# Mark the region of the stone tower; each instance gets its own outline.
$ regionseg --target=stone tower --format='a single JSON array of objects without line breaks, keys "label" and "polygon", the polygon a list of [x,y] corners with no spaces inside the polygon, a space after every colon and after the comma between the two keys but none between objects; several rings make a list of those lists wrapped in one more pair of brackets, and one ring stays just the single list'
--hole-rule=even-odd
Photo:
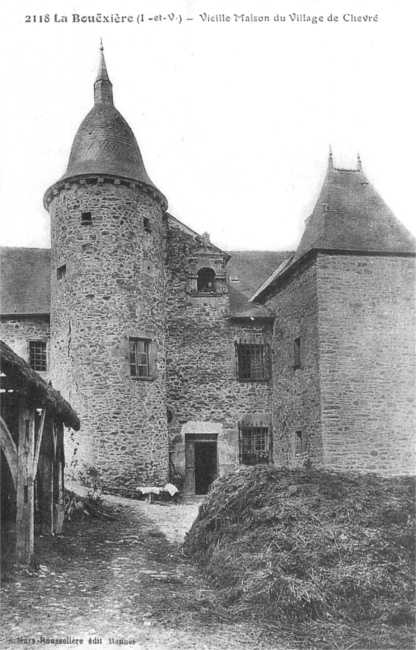
[{"label": "stone tower", "polygon": [[113,104],[113,93],[101,45],[101,57],[98,75],[94,85],[94,106],[82,122],[74,139],[66,174],[45,193],[44,204],[51,217],[51,361],[53,385],[70,401],[81,419],[81,431],[67,446],[67,464],[72,463],[82,471],[91,466],[97,470],[105,486],[117,490],[130,489],[139,485],[164,483],[168,476],[168,439],[166,413],[164,255],[162,219],[167,206],[165,198],[148,177],[136,139],[129,126]]},{"label": "stone tower", "polygon": [[416,419],[415,314],[415,240],[397,219],[367,178],[359,156],[355,170],[336,168],[330,153],[327,172],[323,185],[296,252],[252,298],[268,305],[276,314],[273,339],[273,426],[278,433],[275,448],[277,462],[291,467],[309,462],[339,470],[372,471],[387,475],[410,474],[414,472],[415,462],[413,438]]}]

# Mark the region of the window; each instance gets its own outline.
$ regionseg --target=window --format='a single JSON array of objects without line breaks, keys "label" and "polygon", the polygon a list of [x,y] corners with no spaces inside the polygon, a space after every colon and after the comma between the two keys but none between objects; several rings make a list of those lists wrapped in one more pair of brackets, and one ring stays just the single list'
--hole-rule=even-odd
[{"label": "window", "polygon": [[198,271],[197,278],[197,288],[198,292],[215,292],[215,271],[210,268],[203,268]]},{"label": "window", "polygon": [[66,275],[66,265],[64,264],[57,268],[57,279],[59,280],[63,279]]},{"label": "window", "polygon": [[91,225],[92,223],[92,217],[91,212],[82,212],[81,215],[81,225]]},{"label": "window", "polygon": [[303,431],[300,430],[295,432],[295,455],[298,455],[303,453],[307,451],[306,442],[306,437]]},{"label": "window", "polygon": [[32,369],[39,372],[43,372],[47,371],[47,359],[46,342],[40,341],[29,341],[29,364]]},{"label": "window", "polygon": [[240,428],[240,461],[242,464],[251,465],[271,462],[271,441],[268,427],[253,425],[254,426],[242,425]]},{"label": "window", "polygon": [[143,223],[144,231],[147,233],[151,233],[151,228],[150,221],[148,218],[144,217],[143,219]]},{"label": "window", "polygon": [[270,379],[270,361],[269,346],[262,343],[254,343],[238,342],[236,345],[237,376],[240,381],[264,381]]},{"label": "window", "polygon": [[149,378],[150,374],[149,369],[149,340],[136,338],[131,338],[129,342],[129,351],[130,375],[137,378]]},{"label": "window", "polygon": [[300,368],[302,363],[301,352],[301,339],[302,338],[298,337],[294,339],[293,350],[293,367],[296,368]]}]

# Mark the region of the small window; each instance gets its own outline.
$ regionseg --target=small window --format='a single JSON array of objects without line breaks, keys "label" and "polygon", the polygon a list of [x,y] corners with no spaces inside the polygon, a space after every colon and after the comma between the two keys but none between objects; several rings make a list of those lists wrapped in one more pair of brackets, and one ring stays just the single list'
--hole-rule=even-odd
[{"label": "small window", "polygon": [[295,432],[295,455],[298,455],[303,453],[307,451],[306,446],[306,437],[303,431],[300,430]]},{"label": "small window", "polygon": [[301,352],[301,339],[302,338],[298,337],[294,339],[293,348],[293,367],[296,368],[300,368],[302,363]]},{"label": "small window", "polygon": [[91,212],[82,212],[81,215],[81,225],[91,225],[92,221],[92,216]]},{"label": "small window", "polygon": [[264,381],[270,379],[270,354],[268,345],[260,343],[251,343],[241,342],[236,344],[237,378],[241,381]]},{"label": "small window", "polygon": [[240,429],[240,460],[241,464],[252,465],[272,462],[271,461],[271,441],[268,427],[258,426],[242,426]]},{"label": "small window", "polygon": [[39,372],[43,372],[47,371],[47,357],[46,342],[40,341],[29,341],[29,364],[32,369]]},{"label": "small window", "polygon": [[148,218],[144,217],[143,220],[143,227],[145,232],[147,233],[151,233],[151,228],[150,221]]},{"label": "small window", "polygon": [[146,339],[132,338],[129,342],[129,351],[130,375],[137,378],[149,378],[150,374],[149,369],[149,345],[150,341]]},{"label": "small window", "polygon": [[64,264],[57,268],[57,279],[59,280],[63,279],[66,275],[66,264]]},{"label": "small window", "polygon": [[172,424],[174,419],[174,414],[171,408],[167,408],[167,421],[168,425]]},{"label": "small window", "polygon": [[197,288],[198,292],[211,293],[215,292],[215,271],[210,268],[203,268],[198,271],[197,278]]}]

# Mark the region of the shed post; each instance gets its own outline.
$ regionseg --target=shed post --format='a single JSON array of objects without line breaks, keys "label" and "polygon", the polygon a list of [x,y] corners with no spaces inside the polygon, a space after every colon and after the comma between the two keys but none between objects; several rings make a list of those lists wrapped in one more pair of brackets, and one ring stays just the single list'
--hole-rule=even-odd
[{"label": "shed post", "polygon": [[32,558],[34,547],[34,462],[35,436],[35,408],[29,404],[23,396],[19,397],[19,430],[18,458],[16,492],[16,564],[29,564]]},{"label": "shed post", "polygon": [[65,506],[64,477],[64,428],[62,422],[54,422],[53,427],[54,456],[53,469],[53,530],[54,534],[61,534],[64,520]]}]

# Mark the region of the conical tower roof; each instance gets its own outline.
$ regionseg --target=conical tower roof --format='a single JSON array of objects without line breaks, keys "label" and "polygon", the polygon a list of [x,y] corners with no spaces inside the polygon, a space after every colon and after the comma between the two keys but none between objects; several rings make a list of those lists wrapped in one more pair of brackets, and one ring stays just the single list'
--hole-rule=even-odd
[{"label": "conical tower roof", "polygon": [[330,155],[327,173],[318,199],[311,216],[306,220],[305,230],[294,257],[292,263],[312,249],[341,251],[374,252],[385,254],[392,253],[414,253],[416,248],[414,238],[394,215],[371,184],[362,169],[361,161],[358,156],[357,169],[335,169]]},{"label": "conical tower roof", "polygon": [[156,189],[146,171],[138,144],[131,128],[113,104],[113,96],[112,85],[108,75],[102,46],[101,45],[99,72],[94,85],[94,106],[82,122],[76,134],[72,147],[66,172],[60,181],[67,180],[74,177],[89,175],[107,175],[116,176],[139,182]]}]

